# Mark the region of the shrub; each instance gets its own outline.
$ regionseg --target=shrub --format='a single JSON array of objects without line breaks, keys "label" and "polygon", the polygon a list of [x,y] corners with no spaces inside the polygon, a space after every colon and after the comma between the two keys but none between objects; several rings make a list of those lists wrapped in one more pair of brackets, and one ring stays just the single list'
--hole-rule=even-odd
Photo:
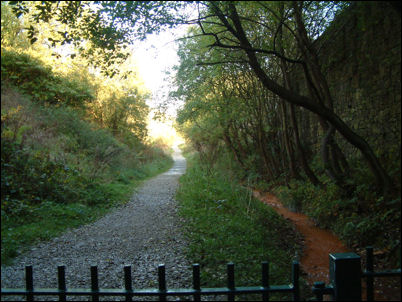
[{"label": "shrub", "polygon": [[336,233],[348,246],[361,247],[372,245],[390,251],[391,257],[395,257],[393,261],[398,258],[393,256],[400,248],[400,219],[401,221],[400,201],[399,197],[390,201],[384,201],[382,197],[378,198],[371,193],[367,185],[359,185],[352,196],[345,197],[336,185],[330,182],[326,184],[326,189],[315,187],[310,183],[306,183],[299,181],[291,181],[289,187],[280,187],[275,190],[283,204],[291,209],[301,205],[300,209],[312,219],[318,227],[330,229]]},{"label": "shrub", "polygon": [[33,100],[40,103],[54,104],[62,104],[77,107],[83,107],[87,102],[91,102],[94,98],[94,94],[91,88],[84,85],[80,82],[56,75],[52,72],[51,68],[46,66],[39,60],[29,55],[8,50],[2,48],[1,53],[1,74],[2,80],[6,80],[13,85],[17,87],[23,92],[31,96]]}]

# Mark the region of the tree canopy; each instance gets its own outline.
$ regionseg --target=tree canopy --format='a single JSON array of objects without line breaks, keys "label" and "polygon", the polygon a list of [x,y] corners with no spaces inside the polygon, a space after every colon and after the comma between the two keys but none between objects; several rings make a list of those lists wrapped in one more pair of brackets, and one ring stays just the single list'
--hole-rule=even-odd
[{"label": "tree canopy", "polygon": [[52,24],[52,30],[46,38],[49,44],[54,47],[58,45],[73,45],[75,52],[70,55],[75,58],[77,53],[92,60],[94,66],[100,67],[104,74],[112,77],[120,71],[116,66],[124,62],[129,55],[128,45],[136,41],[145,39],[147,34],[153,33],[182,22],[182,18],[177,18],[175,12],[185,4],[181,2],[148,1],[46,1],[8,1],[13,7],[13,11],[17,17],[27,16],[31,24],[25,28],[31,43],[35,43],[39,32],[35,24],[47,23]]},{"label": "tree canopy", "polygon": [[[334,110],[334,100],[320,62],[318,42],[322,34],[336,15],[349,5],[349,2],[334,2],[304,1],[299,2],[229,1],[198,1],[194,2],[168,1],[141,1],[49,2],[11,1],[16,16],[29,15],[30,20],[38,22],[57,22],[66,26],[63,30],[58,30],[56,26],[52,37],[48,38],[52,45],[71,43],[82,56],[92,57],[92,62],[98,65],[107,76],[114,76],[118,71],[116,63],[122,63],[127,57],[126,47],[130,43],[135,43],[136,39],[144,39],[148,34],[181,24],[194,25],[186,38],[189,42],[181,49],[182,64],[179,71],[180,88],[175,96],[187,97],[191,91],[199,92],[205,85],[198,86],[203,76],[209,83],[219,74],[224,78],[232,74],[236,79],[244,77],[244,72],[253,74],[253,81],[258,81],[259,89],[269,91],[270,98],[275,99],[285,113],[282,123],[286,126],[292,122],[295,130],[297,120],[291,116],[295,106],[312,113],[317,117],[323,134],[320,153],[328,175],[338,184],[346,190],[350,189],[344,180],[349,171],[347,162],[337,140],[344,139],[360,151],[374,177],[378,190],[383,190],[386,195],[393,187],[392,180],[367,141],[346,123]],[[305,92],[298,91],[291,76],[295,69],[300,69],[307,89]],[[219,79],[219,83],[226,82],[213,91],[226,98],[225,89],[235,92],[233,81],[227,89],[227,80]],[[302,165],[310,180],[318,184],[317,179],[306,164]],[[36,38],[35,27],[31,25],[26,33],[33,43]],[[303,154],[301,138],[294,137],[297,149]],[[198,16],[189,19],[195,8]],[[290,157],[291,142],[286,145]],[[180,72],[185,73],[186,77],[180,76]],[[193,53],[185,48],[194,49]],[[186,9],[191,6],[193,11]],[[305,163],[303,155],[301,161]],[[212,95],[207,93],[205,97]]]},{"label": "tree canopy", "polygon": [[[144,153],[154,156],[142,147],[147,136],[146,121],[149,109],[146,103],[149,93],[142,84],[131,61],[133,45],[150,35],[180,25],[188,25],[187,34],[178,40],[178,61],[169,97],[172,102],[180,101],[183,105],[177,113],[177,127],[200,158],[207,174],[212,175],[218,170],[244,184],[252,184],[274,192],[289,207],[307,214],[321,227],[331,229],[351,245],[377,244],[386,250],[400,254],[400,152],[401,148],[400,67],[400,6],[392,2],[304,1],[2,1],[2,80],[10,82],[29,95],[31,100],[54,112],[65,107],[79,111],[91,124],[83,126],[63,111],[51,119],[67,134],[58,138],[56,146],[70,150],[78,143],[86,152],[73,157],[78,168],[82,166],[82,158],[89,154],[93,163],[87,172],[88,184],[124,150],[130,159],[145,160]],[[37,171],[42,171],[44,161],[35,159],[32,164],[20,156],[27,126],[21,126],[19,106],[2,115],[2,156],[13,158],[17,164],[37,165]],[[19,182],[15,182],[10,194],[19,194]],[[17,180],[25,176],[16,169],[11,171]],[[35,195],[22,192],[24,202]],[[28,178],[27,185],[42,183]],[[10,209],[19,203],[7,200]],[[103,129],[90,134],[92,126]],[[207,195],[212,196],[216,193],[211,189]],[[125,176],[118,174],[119,178],[128,181]],[[60,176],[64,173],[60,164]]]}]

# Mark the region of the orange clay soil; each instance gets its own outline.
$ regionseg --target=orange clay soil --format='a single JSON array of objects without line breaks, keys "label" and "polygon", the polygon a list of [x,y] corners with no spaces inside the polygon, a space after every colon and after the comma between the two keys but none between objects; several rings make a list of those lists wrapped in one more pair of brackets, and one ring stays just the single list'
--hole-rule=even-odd
[{"label": "orange clay soil", "polygon": [[293,212],[284,207],[280,201],[272,194],[268,193],[261,193],[257,191],[253,191],[254,197],[271,206],[280,214],[284,217],[291,220],[295,225],[298,231],[303,235],[305,242],[304,250],[302,258],[300,260],[301,267],[306,274],[307,272],[307,281],[311,287],[315,281],[322,281],[328,284],[329,280],[329,253],[338,253],[351,252],[334,234],[329,231],[317,228],[314,224],[306,215]]},{"label": "orange clay soil", "polygon": [[[351,252],[332,232],[318,228],[314,224],[306,215],[299,213],[295,213],[284,207],[277,197],[270,193],[262,193],[256,190],[253,190],[254,197],[270,206],[285,218],[291,220],[295,225],[297,229],[304,237],[304,249],[302,258],[300,260],[300,264],[303,270],[307,275],[306,280],[311,287],[314,282],[321,281],[329,284],[329,253],[338,253]],[[400,285],[396,287],[393,283],[392,287],[379,282],[375,287],[375,300],[380,301],[400,301]],[[366,300],[365,282],[362,282],[362,299]]]}]

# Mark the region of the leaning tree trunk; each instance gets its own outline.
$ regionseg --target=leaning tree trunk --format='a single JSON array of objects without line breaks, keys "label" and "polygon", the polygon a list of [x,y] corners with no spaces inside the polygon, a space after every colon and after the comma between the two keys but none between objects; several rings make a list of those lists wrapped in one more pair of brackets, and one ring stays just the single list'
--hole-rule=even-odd
[{"label": "leaning tree trunk", "polygon": [[283,138],[287,155],[288,155],[288,161],[290,172],[290,177],[293,178],[300,178],[299,174],[297,173],[295,159],[293,151],[291,147],[290,136],[289,138],[288,127],[289,129],[287,115],[286,104],[285,102],[281,102],[282,120]]},{"label": "leaning tree trunk", "polygon": [[298,150],[299,157],[303,168],[307,176],[314,185],[319,186],[323,186],[323,185],[311,169],[308,163],[305,152],[302,146],[300,139],[297,122],[294,110],[294,106],[292,103],[290,106],[291,113],[291,117],[292,125],[294,129],[294,135],[296,146]]},{"label": "leaning tree trunk", "polygon": [[[303,169],[310,181],[315,185],[321,186],[323,185],[318,179],[314,173],[309,166],[303,149],[301,145],[298,129],[297,121],[295,116],[294,105],[290,103],[290,114],[291,122],[293,129],[295,143]],[[290,90],[292,90],[292,87],[288,72],[288,67],[286,62],[282,57],[280,60],[280,67],[282,71],[285,86]],[[279,50],[282,55],[286,55],[283,46],[283,39],[282,30],[283,24],[281,21],[278,28],[278,42]],[[283,18],[283,10],[284,6],[281,2],[280,9],[280,18]]]},{"label": "leaning tree trunk", "polygon": [[[367,162],[376,180],[377,185],[382,189],[384,195],[388,194],[391,190],[392,182],[389,176],[382,166],[369,145],[362,137],[357,134],[331,110],[325,106],[315,102],[309,98],[290,91],[277,83],[268,76],[261,66],[253,49],[243,29],[235,7],[233,3],[228,3],[231,13],[230,17],[233,23],[235,30],[228,24],[233,33],[239,41],[247,56],[249,65],[266,88],[276,94],[283,99],[290,103],[307,109],[313,112],[334,126],[334,127],[347,141],[360,150]],[[218,15],[225,24],[228,23],[223,15]]]},{"label": "leaning tree trunk", "polygon": [[[304,61],[303,68],[305,74],[307,85],[311,98],[316,98],[319,103],[333,111],[333,101],[327,81],[324,75],[322,74],[317,53],[313,45],[309,39],[302,19],[301,11],[303,2],[293,3],[294,12],[297,25],[296,36],[297,42]],[[334,138],[335,133],[334,128],[321,118],[320,123],[323,129],[324,133],[326,133],[322,141],[322,148],[326,152],[321,152],[323,156],[322,158],[328,174],[332,179],[336,179],[336,183],[343,187],[346,185],[343,176],[344,172],[340,169],[340,162],[341,160],[346,172],[348,167],[346,159]]]}]

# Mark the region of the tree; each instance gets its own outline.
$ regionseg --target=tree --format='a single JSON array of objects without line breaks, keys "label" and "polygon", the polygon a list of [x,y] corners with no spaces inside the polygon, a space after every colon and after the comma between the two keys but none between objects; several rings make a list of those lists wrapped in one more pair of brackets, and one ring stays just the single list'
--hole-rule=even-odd
[{"label": "tree", "polygon": [[[317,115],[322,122],[322,127],[327,130],[323,142],[323,157],[325,161],[331,151],[333,167],[326,166],[336,172],[342,162],[342,154],[332,138],[337,130],[344,138],[361,152],[376,180],[378,188],[385,194],[389,193],[392,187],[392,181],[367,142],[350,128],[332,109],[332,98],[325,78],[320,71],[320,66],[312,41],[326,28],[322,25],[329,14],[334,14],[337,7],[331,3],[313,2],[304,2],[286,3],[282,17],[275,2],[196,1],[199,9],[199,16],[194,20],[188,20],[186,14],[176,12],[188,4],[184,2],[159,1],[143,2],[108,1],[91,4],[84,2],[66,2],[72,4],[63,4],[58,1],[40,3],[35,6],[37,12],[32,15],[34,20],[43,20],[48,22],[53,15],[69,26],[69,30],[62,33],[55,43],[71,43],[80,44],[83,37],[93,43],[86,55],[92,55],[97,51],[103,55],[97,58],[105,71],[114,61],[125,60],[124,44],[132,41],[136,38],[143,39],[147,34],[180,24],[198,24],[202,35],[208,38],[210,50],[219,50],[222,59],[215,61],[208,61],[208,55],[203,58],[203,64],[230,64],[235,67],[244,63],[251,68],[263,86],[289,104],[303,108]],[[310,90],[310,96],[303,95],[281,83],[284,77],[274,78],[269,69],[276,58],[290,64],[297,64],[303,67],[306,81]],[[282,44],[285,50],[289,44],[292,50],[288,55],[276,47],[278,32],[282,28],[287,30],[287,42]],[[30,11],[23,1],[12,1],[15,6],[15,13],[20,14]],[[105,73],[112,76],[118,71],[114,69]],[[29,32],[29,36],[33,38],[34,27]]]},{"label": "tree", "polygon": [[[361,151],[375,177],[378,188],[387,195],[391,189],[392,181],[378,160],[371,148],[363,138],[357,134],[337,115],[331,109],[331,104],[325,103],[331,101],[325,86],[325,80],[319,72],[319,66],[312,48],[308,40],[307,31],[301,15],[304,3],[300,2],[293,5],[289,12],[296,21],[294,29],[290,28],[297,40],[299,49],[304,55],[302,60],[296,60],[282,56],[275,48],[265,48],[257,43],[263,39],[250,39],[262,25],[269,28],[269,24],[265,24],[250,18],[247,14],[249,10],[242,7],[242,3],[226,2],[207,2],[208,11],[207,15],[199,18],[203,23],[212,22],[220,29],[216,32],[203,32],[203,34],[214,37],[215,42],[209,46],[244,52],[251,67],[266,89],[270,90],[288,103],[304,108],[316,114],[333,128],[328,134],[330,137],[335,129],[350,143]],[[273,79],[265,69],[263,64],[271,55],[285,60],[289,62],[302,64],[314,72],[315,87],[320,86],[326,99],[322,102],[317,102],[310,97],[302,95],[288,89]],[[258,3],[264,7],[269,14],[272,10],[264,4]],[[271,32],[271,37],[275,34]]]},{"label": "tree", "polygon": [[36,43],[38,31],[35,25],[43,22],[51,24],[55,29],[48,37],[48,41],[52,46],[65,45],[73,45],[77,52],[71,56],[75,57],[77,53],[86,58],[90,58],[94,66],[99,67],[103,74],[112,77],[120,72],[116,66],[124,62],[128,57],[130,53],[127,47],[129,43],[135,43],[136,39],[144,40],[147,34],[159,31],[163,28],[172,26],[183,21],[175,16],[175,11],[184,5],[182,2],[168,1],[67,1],[9,1],[16,16],[27,16],[31,24],[26,30],[31,43]]},{"label": "tree", "polygon": [[2,30],[1,39],[1,45],[8,47],[27,47],[29,43],[26,36],[23,32],[23,27],[20,23],[17,17],[13,14],[11,8],[5,1],[1,1],[1,32]]}]

